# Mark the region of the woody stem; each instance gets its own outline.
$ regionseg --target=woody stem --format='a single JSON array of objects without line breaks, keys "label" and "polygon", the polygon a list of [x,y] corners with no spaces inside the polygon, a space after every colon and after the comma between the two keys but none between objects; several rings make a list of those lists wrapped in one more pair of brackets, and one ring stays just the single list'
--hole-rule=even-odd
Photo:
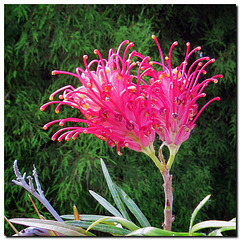
[{"label": "woody stem", "polygon": [[170,170],[165,170],[167,171],[161,172],[164,182],[163,186],[165,195],[165,202],[164,217],[164,221],[163,226],[164,230],[172,231],[171,230],[173,220],[174,222],[174,217],[172,214],[173,196],[172,179],[172,175],[168,174]]},{"label": "woody stem", "polygon": [[162,149],[165,144],[163,143],[161,147],[159,148],[159,152],[158,154],[159,158],[156,157],[155,152],[153,146],[148,147],[146,148],[142,148],[142,152],[143,152],[151,158],[161,173],[162,176],[164,181],[163,185],[165,196],[164,222],[163,225],[164,230],[172,231],[171,230],[172,222],[174,221],[174,217],[172,214],[173,196],[172,179],[172,175],[170,175],[170,169],[175,157],[176,151],[177,153],[178,148],[174,147],[170,148],[170,155],[168,161],[166,165],[162,152]]}]

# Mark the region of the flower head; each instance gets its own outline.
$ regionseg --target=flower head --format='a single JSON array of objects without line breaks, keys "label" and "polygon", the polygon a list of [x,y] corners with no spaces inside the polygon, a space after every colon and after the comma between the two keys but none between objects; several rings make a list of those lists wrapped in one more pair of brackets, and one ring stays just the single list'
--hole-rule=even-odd
[{"label": "flower head", "polygon": [[[75,77],[79,79],[81,85],[75,88],[69,85],[59,89],[50,95],[51,102],[42,105],[40,109],[43,110],[50,104],[57,104],[55,111],[59,113],[59,107],[64,104],[79,110],[85,117],[85,119],[71,117],[64,119],[55,120],[46,124],[43,128],[46,129],[52,124],[57,123],[62,127],[66,122],[85,123],[86,127],[79,126],[71,127],[66,127],[59,130],[52,136],[52,140],[58,139],[60,142],[64,137],[66,141],[71,138],[76,139],[77,135],[81,133],[89,133],[106,142],[111,147],[117,146],[117,150],[120,155],[119,147],[127,147],[136,151],[143,151],[152,144],[155,138],[155,132],[152,128],[147,99],[142,90],[142,86],[138,83],[134,83],[133,79],[139,83],[140,77],[135,77],[130,74],[130,70],[136,65],[130,58],[126,59],[127,51],[134,45],[125,39],[120,45],[116,53],[110,48],[108,59],[103,59],[99,51],[95,49],[94,53],[98,55],[99,59],[96,59],[87,64],[88,57],[84,54],[83,61],[86,69],[77,68],[75,73],[56,70],[52,72],[53,75],[60,74],[67,74]],[[120,50],[124,44],[128,44],[121,57]],[[53,102],[54,96],[60,93],[59,100]],[[91,70],[95,64],[96,66],[95,70]]]},{"label": "flower head", "polygon": [[[206,86],[211,82],[216,83],[218,82],[217,78],[222,78],[222,75],[216,75],[199,83],[199,79],[202,74],[206,74],[205,68],[210,64],[214,62],[215,60],[208,57],[201,57],[195,61],[188,67],[187,66],[191,55],[195,52],[201,49],[201,47],[197,47],[190,52],[190,43],[186,43],[186,53],[184,61],[178,67],[172,67],[171,62],[171,56],[173,48],[179,43],[174,42],[171,47],[168,56],[164,58],[159,44],[156,37],[152,36],[158,47],[161,59],[161,62],[144,62],[143,68],[145,69],[146,75],[150,76],[149,85],[146,90],[148,93],[148,98],[151,103],[151,116],[153,127],[160,138],[169,148],[179,148],[182,142],[187,140],[191,131],[195,126],[195,122],[201,113],[211,102],[215,100],[219,101],[220,97],[215,97],[209,101],[199,110],[196,101],[200,98],[206,95],[203,91]],[[156,71],[153,66],[157,65],[161,66],[162,70]]]},{"label": "flower head", "polygon": [[[94,53],[100,58],[87,63],[88,56],[84,54],[83,59],[85,70],[81,68],[77,68],[75,73],[56,70],[52,72],[53,75],[60,74],[65,74],[73,76],[79,79],[81,85],[75,88],[70,85],[60,88],[49,96],[51,101],[41,106],[41,111],[51,104],[57,104],[55,111],[58,113],[61,105],[65,104],[77,109],[85,116],[85,119],[68,117],[70,118],[55,120],[46,124],[43,128],[46,129],[51,125],[58,122],[60,126],[64,126],[65,122],[85,123],[86,127],[78,126],[66,127],[59,130],[52,136],[52,140],[58,139],[60,142],[64,137],[65,140],[76,139],[77,135],[81,133],[89,133],[106,142],[111,147],[117,146],[117,152],[121,154],[119,148],[127,147],[136,151],[141,151],[151,156],[154,154],[153,144],[156,132],[163,144],[168,146],[171,156],[175,155],[182,142],[187,140],[191,131],[195,126],[195,122],[203,110],[214,100],[221,100],[218,96],[209,101],[199,110],[196,101],[200,98],[206,95],[203,91],[209,82],[217,83],[217,78],[222,78],[222,75],[216,75],[203,81],[199,82],[200,76],[207,73],[205,68],[216,60],[206,57],[201,57],[195,61],[188,67],[189,60],[192,54],[202,48],[197,47],[190,51],[190,43],[186,43],[186,54],[183,62],[178,67],[172,67],[171,60],[172,50],[178,43],[174,42],[170,48],[168,56],[164,58],[159,44],[155,36],[153,36],[159,50],[161,62],[153,61],[149,62],[150,57],[145,57],[136,51],[132,51],[127,58],[127,52],[134,45],[127,40],[123,41],[116,52],[111,48],[109,52],[108,59],[103,59],[99,51],[94,49]],[[132,68],[137,65],[137,75],[130,74]],[[121,57],[120,52],[124,44],[128,44]],[[60,93],[59,100],[53,102],[54,96]],[[134,62],[132,61],[133,57],[137,57],[142,61]],[[156,66],[160,66],[162,70],[156,70]],[[150,77],[149,81],[144,80],[146,76]],[[92,70],[94,65],[96,65],[95,70]]]}]

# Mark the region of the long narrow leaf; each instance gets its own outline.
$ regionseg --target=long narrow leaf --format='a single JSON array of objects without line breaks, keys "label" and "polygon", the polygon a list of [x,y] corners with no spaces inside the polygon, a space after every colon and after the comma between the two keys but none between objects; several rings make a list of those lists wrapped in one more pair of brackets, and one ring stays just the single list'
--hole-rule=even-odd
[{"label": "long narrow leaf", "polygon": [[86,232],[88,232],[91,228],[95,226],[101,222],[107,219],[109,217],[105,217],[103,218],[102,218],[96,221],[91,224],[90,225],[87,229]]},{"label": "long narrow leaf", "polygon": [[[225,231],[234,230],[236,230],[236,227],[234,228],[227,226],[229,227],[223,227],[215,230],[209,233],[208,236],[223,236],[221,233]],[[230,221],[228,222],[236,222],[236,218],[235,218]]]},{"label": "long narrow leaf", "polygon": [[91,190],[89,190],[90,194],[100,203],[103,207],[115,216],[118,217],[122,217],[121,213],[114,207],[105,199],[98,194]]},{"label": "long narrow leaf", "polygon": [[121,217],[105,217],[102,219],[98,220],[98,222],[106,222],[106,223],[110,221],[115,223],[119,223],[124,227],[128,228],[130,231],[134,231],[140,228],[135,224],[133,222]]},{"label": "long narrow leaf", "polygon": [[193,212],[190,220],[189,233],[190,235],[192,231],[192,227],[196,216],[199,211],[204,205],[208,200],[209,199],[211,195],[207,195],[198,205]]},{"label": "long narrow leaf", "polygon": [[[30,218],[13,218],[15,219],[10,219],[9,221],[16,224],[20,224],[22,225],[36,227],[45,229],[55,231],[62,234],[66,236],[86,236],[85,234],[85,230],[79,227],[72,226],[64,222],[60,222],[51,220],[46,220]],[[95,235],[89,232],[86,234],[89,236],[93,236]]]},{"label": "long narrow leaf", "polygon": [[194,225],[192,228],[191,234],[192,233],[193,233],[201,229],[208,228],[225,228],[225,230],[236,230],[236,222],[219,221],[217,220],[207,220],[209,221],[204,221]]},{"label": "long narrow leaf", "polygon": [[141,226],[143,227],[147,227],[151,226],[147,219],[136,204],[135,203],[123,190],[116,185],[115,186],[115,187],[119,194],[122,199],[126,205],[132,213],[136,218]]},{"label": "long narrow leaf", "polygon": [[[145,227],[147,228],[142,228],[132,232],[127,235],[128,236],[161,236],[189,236],[189,233],[187,232],[177,232],[167,231],[159,228],[151,227]],[[205,236],[204,234],[200,233],[194,233],[193,236]]]},{"label": "long narrow leaf", "polygon": [[[87,224],[88,224],[88,226],[94,222],[100,220],[105,219],[104,222],[106,224],[112,224],[116,225],[116,223],[120,223],[121,224],[132,230],[132,231],[138,229],[139,227],[132,222],[126,219],[122,218],[109,216],[95,215],[86,215],[82,214],[84,215],[80,215],[80,219]],[[72,215],[63,215],[62,217],[65,218],[65,216],[66,216],[67,219],[74,220],[74,216]],[[74,221],[67,221],[68,223],[71,222],[76,222]]]},{"label": "long narrow leaf", "polygon": [[101,164],[104,175],[109,189],[114,201],[116,205],[120,211],[123,217],[129,220],[130,220],[130,218],[118,193],[115,188],[108,171],[105,164],[103,160],[101,158]]},{"label": "long narrow leaf", "polygon": [[[89,215],[81,214],[80,215],[79,214],[80,220],[87,221],[95,221],[104,217],[107,217],[103,215]],[[61,218],[70,220],[74,220],[74,215],[61,215]]]},{"label": "long narrow leaf", "polygon": [[221,230],[222,228],[218,229],[216,229],[208,234],[208,236],[224,236],[221,234]]},{"label": "long narrow leaf", "polygon": [[[99,223],[91,228],[93,229],[91,230],[95,230],[97,231],[109,233],[113,235],[125,236],[126,235],[132,232],[126,229],[113,226],[106,225],[106,224]],[[78,226],[84,228],[88,228],[91,224],[91,222],[77,221],[67,221],[66,223],[71,225]]]}]

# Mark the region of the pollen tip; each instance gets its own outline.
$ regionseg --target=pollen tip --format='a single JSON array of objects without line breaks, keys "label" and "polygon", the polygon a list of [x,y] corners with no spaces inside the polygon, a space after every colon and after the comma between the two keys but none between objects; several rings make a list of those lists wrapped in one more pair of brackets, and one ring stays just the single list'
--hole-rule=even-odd
[{"label": "pollen tip", "polygon": [[196,48],[198,49],[196,50],[201,50],[201,46],[200,46]]},{"label": "pollen tip", "polygon": [[105,67],[106,73],[109,73],[110,71],[111,70],[107,67]]},{"label": "pollen tip", "polygon": [[116,153],[120,156],[124,155],[119,151]]},{"label": "pollen tip", "polygon": [[44,111],[45,109],[42,105],[40,108],[41,111]]},{"label": "pollen tip", "polygon": [[50,96],[49,99],[51,102],[53,100],[53,96]]},{"label": "pollen tip", "polygon": [[57,139],[53,137],[52,136],[51,140],[54,141]]},{"label": "pollen tip", "polygon": [[60,110],[55,110],[55,114],[56,112],[58,115],[59,111]]},{"label": "pollen tip", "polygon": [[216,100],[219,101],[221,100],[220,97],[217,97]]},{"label": "pollen tip", "polygon": [[45,124],[43,127],[44,130],[47,130],[48,128]]},{"label": "pollen tip", "polygon": [[59,95],[59,99],[62,100],[64,99],[64,96],[63,95]]},{"label": "pollen tip", "polygon": [[211,58],[211,62],[215,62],[215,61],[214,57],[212,60]]},{"label": "pollen tip", "polygon": [[218,82],[217,78],[216,80],[215,78],[214,83],[217,84]]},{"label": "pollen tip", "polygon": [[167,62],[169,59],[169,57],[166,56],[165,59]]},{"label": "pollen tip", "polygon": [[129,40],[126,40],[126,44],[129,44]]},{"label": "pollen tip", "polygon": [[94,51],[94,54],[98,54],[99,52],[96,48]]},{"label": "pollen tip", "polygon": [[51,72],[52,75],[56,75],[56,74],[55,70]]},{"label": "pollen tip", "polygon": [[152,39],[156,39],[156,36],[154,35],[152,35]]},{"label": "pollen tip", "polygon": [[173,44],[176,46],[177,44],[178,46],[178,41],[175,41]]},{"label": "pollen tip", "polygon": [[89,82],[85,85],[89,88],[93,87],[92,86],[91,82]]},{"label": "pollen tip", "polygon": [[83,55],[83,59],[86,60],[88,59],[88,56],[87,55]]},{"label": "pollen tip", "polygon": [[190,42],[188,42],[187,41],[186,46],[190,46]]}]

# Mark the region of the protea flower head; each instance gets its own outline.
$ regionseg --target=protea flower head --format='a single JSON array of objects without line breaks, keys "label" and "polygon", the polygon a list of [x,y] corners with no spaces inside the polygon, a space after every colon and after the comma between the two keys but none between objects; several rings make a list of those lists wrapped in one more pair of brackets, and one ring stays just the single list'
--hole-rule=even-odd
[{"label": "protea flower head", "polygon": [[[174,42],[171,47],[168,56],[164,58],[159,44],[156,37],[151,37],[154,39],[158,47],[161,59],[161,63],[153,61],[149,63],[145,61],[141,68],[145,70],[145,75],[152,77],[149,81],[149,86],[145,88],[147,93],[147,97],[151,104],[150,118],[152,119],[152,125],[159,137],[170,150],[171,151],[177,151],[182,142],[186,141],[190,134],[191,130],[195,127],[195,123],[201,113],[214,100],[220,101],[220,97],[216,97],[208,101],[199,111],[197,101],[200,97],[205,97],[204,88],[211,82],[217,83],[218,82],[217,78],[222,78],[222,75],[216,75],[199,82],[199,79],[202,74],[207,74],[205,69],[211,62],[212,64],[215,60],[208,57],[201,57],[195,61],[188,67],[188,62],[191,55],[195,52],[201,49],[201,47],[196,47],[190,53],[190,43],[186,43],[186,53],[184,61],[178,66],[174,68],[171,64],[171,56],[173,48],[179,43]],[[162,70],[157,71],[153,68],[157,65],[161,66]]]},{"label": "protea flower head", "polygon": [[[59,130],[52,136],[52,140],[58,139],[59,142],[64,138],[68,141],[71,136],[74,140],[79,133],[91,134],[104,141],[111,147],[117,146],[117,153],[121,154],[119,148],[127,147],[136,151],[145,151],[153,147],[153,143],[155,138],[155,132],[152,127],[147,100],[145,95],[142,90],[142,86],[138,83],[141,81],[141,75],[135,76],[130,75],[130,70],[137,64],[134,62],[132,63],[130,58],[126,59],[128,49],[134,45],[125,39],[120,45],[116,53],[111,48],[107,59],[103,59],[99,51],[95,49],[94,53],[98,55],[98,60],[96,59],[87,64],[88,55],[83,55],[83,61],[86,69],[77,68],[75,73],[56,70],[51,73],[54,75],[61,74],[65,74],[73,76],[79,79],[81,85],[76,87],[69,85],[59,89],[50,95],[51,102],[42,105],[40,109],[43,110],[50,104],[57,104],[55,111],[59,113],[59,107],[64,104],[72,107],[80,111],[85,117],[85,119],[77,118],[68,118],[55,120],[46,124],[43,128],[46,129],[52,124],[57,123],[62,127],[66,122],[85,123],[85,127],[76,126],[66,127]],[[122,56],[119,54],[123,44],[127,44]],[[56,94],[59,94],[59,100],[53,100]],[[146,57],[143,62],[149,60]],[[95,70],[91,70],[96,65]]]}]

